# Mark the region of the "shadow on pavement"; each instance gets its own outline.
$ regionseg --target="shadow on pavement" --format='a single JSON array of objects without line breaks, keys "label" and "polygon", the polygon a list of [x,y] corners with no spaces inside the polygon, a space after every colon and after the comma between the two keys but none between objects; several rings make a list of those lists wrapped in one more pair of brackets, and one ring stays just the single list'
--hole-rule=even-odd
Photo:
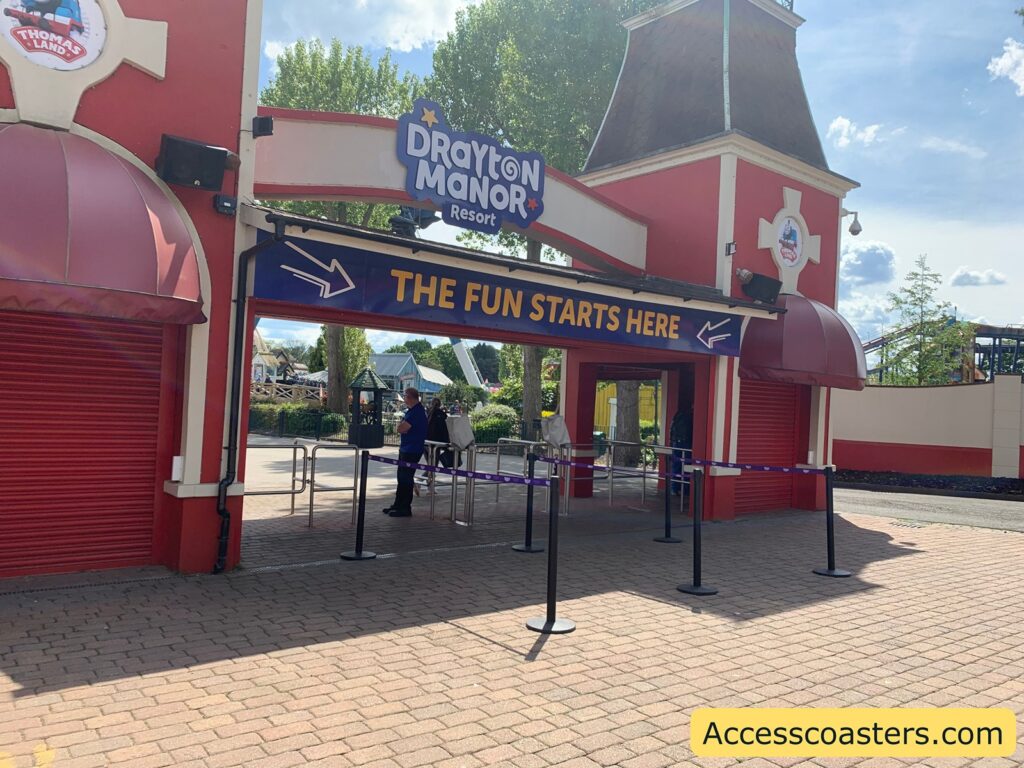
[{"label": "shadow on pavement", "polygon": [[[484,510],[473,529],[427,520],[380,518],[369,527],[365,547],[385,555],[375,561],[338,562],[337,552],[353,547],[347,512],[336,512],[324,529],[305,529],[311,538],[327,539],[308,552],[326,552],[323,565],[310,560],[272,567],[245,569],[223,576],[184,576],[106,583],[0,594],[0,670],[12,680],[18,697],[226,660],[299,652],[308,645],[343,641],[373,633],[423,634],[425,643],[443,630],[470,631],[493,644],[496,651],[532,661],[559,639],[533,635],[521,622],[544,613],[547,555],[512,553],[507,544],[521,540],[521,509],[509,500],[510,513],[492,520]],[[825,564],[824,515],[812,513],[788,513],[704,526],[704,582],[719,587],[720,595],[701,599],[677,592],[676,586],[691,579],[689,527],[677,527],[684,544],[666,545],[652,542],[661,522],[655,510],[611,512],[604,501],[576,505],[571,515],[561,520],[558,614],[578,622],[577,633],[598,632],[633,638],[635,620],[619,607],[630,595],[648,598],[660,622],[694,621],[694,614],[712,614],[737,622],[820,604],[820,621],[828,622],[829,603],[874,588],[856,575],[873,563],[914,553],[885,534],[837,517],[838,565],[854,572],[853,578],[838,580],[813,576],[811,569]],[[702,643],[715,641],[712,629],[697,626],[688,635],[693,645],[682,653],[698,652]],[[245,536],[259,538],[259,526],[275,523],[249,519]],[[546,538],[547,516],[537,515],[537,539]],[[505,612],[488,620],[505,631],[480,629],[480,619]],[[289,542],[281,539],[275,546],[285,552]],[[522,630],[509,633],[510,620]]]}]

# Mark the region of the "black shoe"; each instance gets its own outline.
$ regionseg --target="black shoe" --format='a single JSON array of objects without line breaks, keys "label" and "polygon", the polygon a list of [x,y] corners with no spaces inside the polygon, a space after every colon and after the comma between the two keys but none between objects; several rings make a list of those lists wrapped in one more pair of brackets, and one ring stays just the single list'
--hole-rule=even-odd
[{"label": "black shoe", "polygon": [[390,511],[388,513],[390,517],[407,517],[412,516],[411,509],[407,508],[403,509],[393,509]]},{"label": "black shoe", "polygon": [[393,511],[395,510],[395,506],[390,506],[382,510],[383,514],[388,515]]}]

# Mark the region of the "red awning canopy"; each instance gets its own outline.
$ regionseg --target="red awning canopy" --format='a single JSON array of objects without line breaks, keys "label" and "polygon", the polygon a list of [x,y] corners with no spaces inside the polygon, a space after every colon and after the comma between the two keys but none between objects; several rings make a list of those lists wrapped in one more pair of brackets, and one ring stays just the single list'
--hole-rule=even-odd
[{"label": "red awning canopy", "polygon": [[795,295],[786,295],[779,298],[787,312],[776,320],[751,319],[741,344],[740,373],[741,378],[823,386],[857,390],[864,389],[866,377],[866,362],[861,342],[852,326],[834,310],[816,301]]},{"label": "red awning canopy", "polygon": [[81,136],[22,124],[0,125],[0,280],[0,309],[100,316],[164,323],[190,324],[204,322],[196,251],[188,229],[167,195],[137,167]]}]

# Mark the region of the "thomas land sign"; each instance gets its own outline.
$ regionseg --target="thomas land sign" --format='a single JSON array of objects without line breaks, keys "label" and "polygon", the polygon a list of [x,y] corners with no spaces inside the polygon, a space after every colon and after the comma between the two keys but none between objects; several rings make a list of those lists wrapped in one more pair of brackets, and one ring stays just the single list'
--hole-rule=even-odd
[{"label": "thomas land sign", "polygon": [[516,152],[492,138],[477,134],[452,131],[439,106],[427,99],[416,100],[412,113],[400,116],[397,137],[397,151],[399,159],[406,169],[406,191],[414,200],[429,201],[438,206],[446,223],[491,234],[498,233],[504,222],[525,229],[542,214],[545,166],[541,154]]}]

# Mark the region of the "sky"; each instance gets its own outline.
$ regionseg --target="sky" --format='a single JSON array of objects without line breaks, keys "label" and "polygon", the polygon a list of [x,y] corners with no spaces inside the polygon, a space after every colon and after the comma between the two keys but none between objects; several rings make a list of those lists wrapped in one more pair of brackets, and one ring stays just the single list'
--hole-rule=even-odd
[{"label": "sky", "polygon": [[[811,110],[831,169],[862,184],[847,196],[844,207],[858,212],[863,231],[857,238],[844,233],[840,266],[840,309],[866,341],[897,322],[887,310],[887,294],[897,289],[919,255],[926,255],[929,267],[944,277],[937,297],[954,305],[960,318],[999,325],[1024,324],[1024,62],[1024,23],[1013,11],[1023,0],[795,0],[795,11],[806,20],[797,33],[797,53]],[[302,3],[265,0],[261,84],[273,77],[273,55],[298,38],[337,36],[344,44],[361,45],[374,58],[390,47],[398,67],[422,75],[430,73],[433,47],[454,26],[455,14],[468,0],[306,0]],[[259,325],[267,338],[315,340],[319,328],[267,319]],[[368,337],[376,352],[401,341],[406,335],[373,331]],[[430,229],[430,238],[450,241],[452,235],[439,224]]]}]

